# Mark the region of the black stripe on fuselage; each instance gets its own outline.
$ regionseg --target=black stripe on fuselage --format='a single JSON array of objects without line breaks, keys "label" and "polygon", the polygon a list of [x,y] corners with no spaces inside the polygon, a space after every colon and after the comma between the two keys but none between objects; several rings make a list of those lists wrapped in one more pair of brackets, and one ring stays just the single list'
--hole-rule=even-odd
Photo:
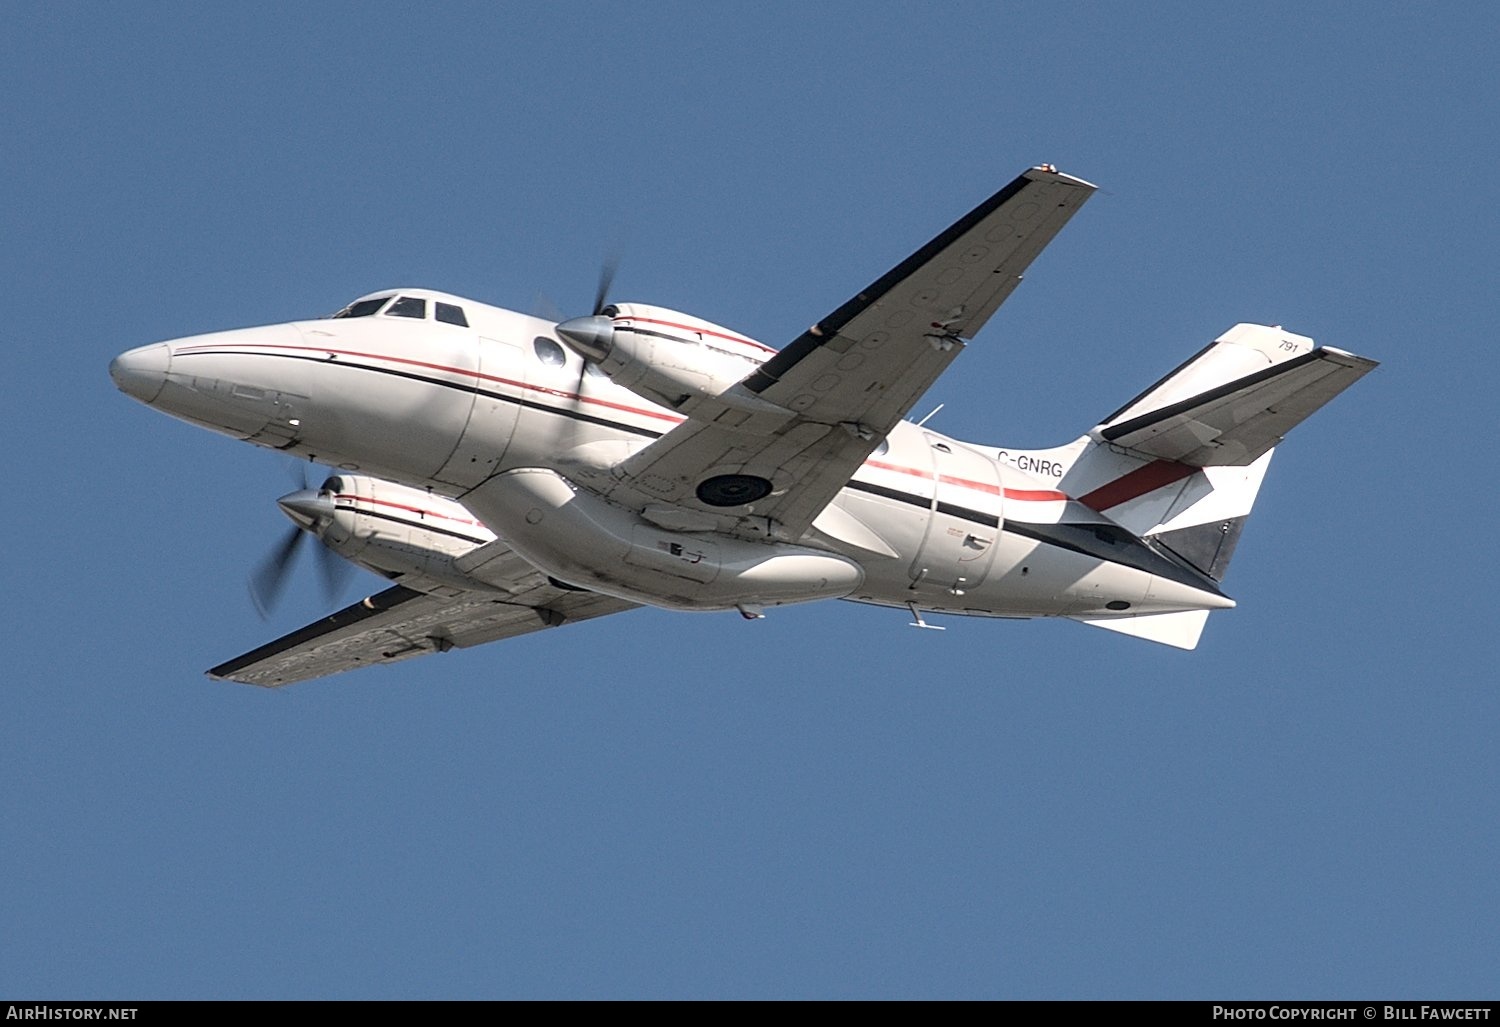
[{"label": "black stripe on fuselage", "polygon": [[1000,520],[998,516],[988,514],[938,500],[936,507],[937,511],[948,515],[978,523],[993,528],[1000,528]]},{"label": "black stripe on fuselage", "polygon": [[686,338],[658,331],[642,328],[632,324],[622,324],[615,327],[614,331],[621,331],[665,340],[686,345],[697,345],[699,340]]},{"label": "black stripe on fuselage", "polygon": [[926,509],[931,509],[931,500],[925,497],[879,485],[850,479],[845,488],[870,494]]},{"label": "black stripe on fuselage", "polygon": [[344,505],[336,508],[364,516],[376,518],[405,526],[445,535],[478,545],[486,544],[486,540],[467,535],[450,529],[438,527],[427,522],[412,520],[381,511],[364,509],[351,505]]},{"label": "black stripe on fuselage", "polygon": [[[871,483],[852,480],[846,484],[846,488],[871,494],[928,510],[933,508],[932,500],[926,497]],[[938,500],[936,507],[938,512],[992,528],[1000,528],[1000,518],[995,515]]]},{"label": "black stripe on fuselage", "polygon": [[228,355],[272,357],[357,369],[415,381],[511,403],[527,408],[622,431],[651,439],[660,438],[662,433],[580,411],[561,409],[536,401],[508,395],[472,384],[450,381],[418,373],[341,359],[333,360],[323,357],[250,351],[217,350],[207,353],[186,353],[178,356]]}]

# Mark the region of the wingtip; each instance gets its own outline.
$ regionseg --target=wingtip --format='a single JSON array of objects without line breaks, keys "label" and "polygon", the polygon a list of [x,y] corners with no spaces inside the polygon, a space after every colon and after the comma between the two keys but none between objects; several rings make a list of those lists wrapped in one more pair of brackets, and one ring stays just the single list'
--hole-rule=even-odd
[{"label": "wingtip", "polygon": [[1060,172],[1054,164],[1044,163],[1031,168],[1027,173],[1027,177],[1037,180],[1048,180],[1061,181],[1091,190],[1099,188],[1094,184],[1077,177]]},{"label": "wingtip", "polygon": [[1372,370],[1380,365],[1380,361],[1353,353],[1349,351],[1329,346],[1319,346],[1316,350],[1330,355],[1346,366],[1353,368],[1362,368],[1366,371]]}]

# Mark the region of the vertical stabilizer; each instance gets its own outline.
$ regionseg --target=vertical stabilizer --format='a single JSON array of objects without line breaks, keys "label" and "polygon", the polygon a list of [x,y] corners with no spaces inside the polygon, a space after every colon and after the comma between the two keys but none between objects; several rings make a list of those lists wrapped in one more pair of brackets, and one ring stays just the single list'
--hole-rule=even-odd
[{"label": "vertical stabilizer", "polygon": [[[1340,350],[1317,346],[1312,339],[1274,327],[1240,323],[1072,443],[1047,451],[996,451],[1000,460],[1023,471],[1043,467],[1057,480],[1059,491],[1138,536],[1161,554],[1189,566],[1214,582],[1222,581],[1261,486],[1275,447],[1286,433],[1375,367],[1377,362]],[[1208,611],[1083,619],[1085,623],[1187,649],[1195,647]]]}]

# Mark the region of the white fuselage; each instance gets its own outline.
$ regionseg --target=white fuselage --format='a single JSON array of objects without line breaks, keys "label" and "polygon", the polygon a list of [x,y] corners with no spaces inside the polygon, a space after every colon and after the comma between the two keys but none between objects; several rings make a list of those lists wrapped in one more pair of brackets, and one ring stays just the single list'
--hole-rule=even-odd
[{"label": "white fuselage", "polygon": [[[405,290],[431,300],[422,319],[383,315],[304,321],[179,339],[122,354],[111,369],[121,389],[155,408],[216,431],[361,475],[384,479],[461,503],[498,532],[481,499],[498,474],[524,468],[544,469],[571,481],[602,474],[685,419],[590,368],[559,342],[552,322],[445,294]],[[1056,486],[996,458],[996,450],[972,446],[908,422],[900,422],[797,545],[799,553],[832,554],[858,571],[765,604],[837,596],[864,602],[986,616],[1110,616],[1232,606],[1098,512],[1057,491]],[[662,324],[668,332],[686,329],[726,368],[752,367],[773,351],[696,319],[691,326]],[[541,569],[573,584],[610,593],[610,567],[586,573],[588,564],[615,561],[616,555],[572,552]],[[737,605],[694,592],[656,596],[640,582],[619,588],[622,597],[675,608],[722,609]],[[657,514],[654,524],[684,541],[745,545]],[[437,301],[460,308],[465,325],[436,320],[432,309]]]}]

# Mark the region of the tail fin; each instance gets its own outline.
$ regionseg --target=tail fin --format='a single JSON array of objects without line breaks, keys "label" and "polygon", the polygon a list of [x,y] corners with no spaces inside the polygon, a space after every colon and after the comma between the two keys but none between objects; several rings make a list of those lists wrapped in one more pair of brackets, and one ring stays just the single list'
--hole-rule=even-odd
[{"label": "tail fin", "polygon": [[[1001,458],[1024,470],[1040,467],[1053,471],[1063,492],[1220,582],[1269,466],[1272,451],[1288,431],[1377,366],[1377,362],[1339,350],[1316,346],[1312,339],[1272,327],[1239,323],[1073,443],[1048,451],[1001,451]],[[1196,614],[1114,619],[1094,623],[1186,648],[1195,646],[1203,619]]]}]

